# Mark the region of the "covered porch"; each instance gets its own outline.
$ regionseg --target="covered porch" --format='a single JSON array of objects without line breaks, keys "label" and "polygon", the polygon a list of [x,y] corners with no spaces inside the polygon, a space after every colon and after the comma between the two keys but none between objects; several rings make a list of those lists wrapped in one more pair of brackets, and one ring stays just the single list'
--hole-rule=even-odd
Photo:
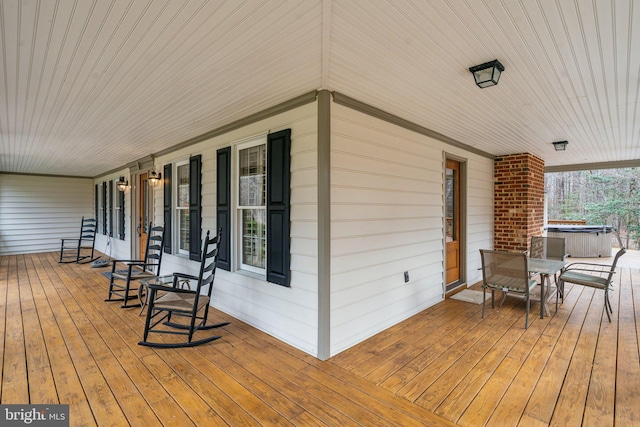
[{"label": "covered porch", "polygon": [[604,317],[602,293],[568,284],[566,299],[557,312],[542,320],[534,316],[528,331],[524,327],[522,304],[509,299],[501,309],[487,310],[487,318],[481,320],[480,305],[448,299],[323,362],[216,310],[212,320],[225,319],[233,322],[221,331],[223,338],[208,345],[190,349],[160,350],[138,346],[143,320],[136,309],[122,310],[118,304],[105,303],[107,281],[100,270],[85,265],[57,264],[56,253],[3,256],[0,261],[2,365],[1,395],[2,403],[69,403],[71,425],[357,425],[380,426],[494,425],[627,426],[640,421],[640,383],[639,340],[640,273],[637,252],[623,256],[612,295],[614,314],[611,325]]}]

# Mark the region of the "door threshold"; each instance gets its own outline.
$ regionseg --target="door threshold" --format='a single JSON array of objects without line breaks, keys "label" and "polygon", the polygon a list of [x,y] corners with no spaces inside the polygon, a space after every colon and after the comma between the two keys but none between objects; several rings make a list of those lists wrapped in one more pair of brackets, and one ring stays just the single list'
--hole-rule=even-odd
[{"label": "door threshold", "polygon": [[467,288],[466,283],[467,282],[462,281],[459,281],[446,285],[446,289],[445,298],[448,298],[453,295]]}]

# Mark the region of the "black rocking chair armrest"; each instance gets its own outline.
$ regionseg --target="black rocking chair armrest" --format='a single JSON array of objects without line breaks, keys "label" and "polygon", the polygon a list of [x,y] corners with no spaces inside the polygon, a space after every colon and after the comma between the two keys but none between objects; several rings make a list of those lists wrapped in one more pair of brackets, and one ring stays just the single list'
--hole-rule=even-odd
[{"label": "black rocking chair armrest", "polygon": [[184,273],[173,273],[174,279],[174,280],[179,279],[183,279],[198,280],[198,277],[196,276]]},{"label": "black rocking chair armrest", "polygon": [[190,294],[195,294],[196,292],[192,290],[188,289],[185,289],[177,287],[169,287],[165,285],[157,284],[149,284],[148,287],[151,290],[167,292],[179,293]]},{"label": "black rocking chair armrest", "polygon": [[125,260],[115,259],[117,260],[112,260],[114,265],[117,263],[125,264],[131,266],[137,266],[144,265],[148,264],[141,260]]}]

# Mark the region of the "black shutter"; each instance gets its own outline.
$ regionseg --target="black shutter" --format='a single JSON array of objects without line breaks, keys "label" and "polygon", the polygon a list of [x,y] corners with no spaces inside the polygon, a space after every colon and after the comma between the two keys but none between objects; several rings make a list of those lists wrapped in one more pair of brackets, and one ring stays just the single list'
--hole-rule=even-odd
[{"label": "black shutter", "polygon": [[125,240],[125,191],[118,191],[118,195],[119,201],[118,203],[120,207],[119,216],[119,229],[118,231],[119,235],[119,239]]},{"label": "black shutter", "polygon": [[201,155],[191,156],[189,162],[190,167],[189,170],[190,175],[189,186],[189,260],[201,261],[201,192]]},{"label": "black shutter", "polygon": [[102,182],[102,209],[103,207],[102,216],[102,234],[107,235],[107,187],[106,182]]},{"label": "black shutter", "polygon": [[231,204],[231,146],[217,150],[217,186],[216,190],[217,204],[216,223],[218,228],[222,228],[222,237],[219,247],[217,267],[229,271],[231,270],[230,248]]},{"label": "black shutter", "polygon": [[114,181],[110,179],[108,189],[108,207],[109,223],[108,221],[109,227],[109,236],[113,237],[114,233],[113,232],[113,188]]},{"label": "black shutter", "polygon": [[164,225],[165,229],[164,246],[164,252],[170,254],[172,246],[172,181],[172,165],[167,163],[164,167],[163,192],[164,190]]},{"label": "black shutter", "polygon": [[290,164],[291,130],[287,129],[275,133],[269,134],[267,144],[267,204],[266,208],[267,218],[267,281],[286,286],[290,286]]},{"label": "black shutter", "polygon": [[[99,189],[98,184],[95,184],[94,199],[94,208],[95,214],[94,218],[97,224],[99,220],[99,207],[98,209],[99,203]],[[97,229],[97,227],[96,226],[96,231]]]}]

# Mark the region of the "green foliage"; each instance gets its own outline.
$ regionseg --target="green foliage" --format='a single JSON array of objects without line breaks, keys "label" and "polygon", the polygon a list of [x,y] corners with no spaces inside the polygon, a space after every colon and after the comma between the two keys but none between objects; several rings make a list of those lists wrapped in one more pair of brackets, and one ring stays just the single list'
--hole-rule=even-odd
[{"label": "green foliage", "polygon": [[570,220],[585,219],[588,225],[613,225],[618,243],[622,246],[630,247],[631,242],[635,248],[640,242],[640,170],[636,168],[625,169],[571,172],[552,174],[547,174],[546,181],[550,219],[565,219]]}]

